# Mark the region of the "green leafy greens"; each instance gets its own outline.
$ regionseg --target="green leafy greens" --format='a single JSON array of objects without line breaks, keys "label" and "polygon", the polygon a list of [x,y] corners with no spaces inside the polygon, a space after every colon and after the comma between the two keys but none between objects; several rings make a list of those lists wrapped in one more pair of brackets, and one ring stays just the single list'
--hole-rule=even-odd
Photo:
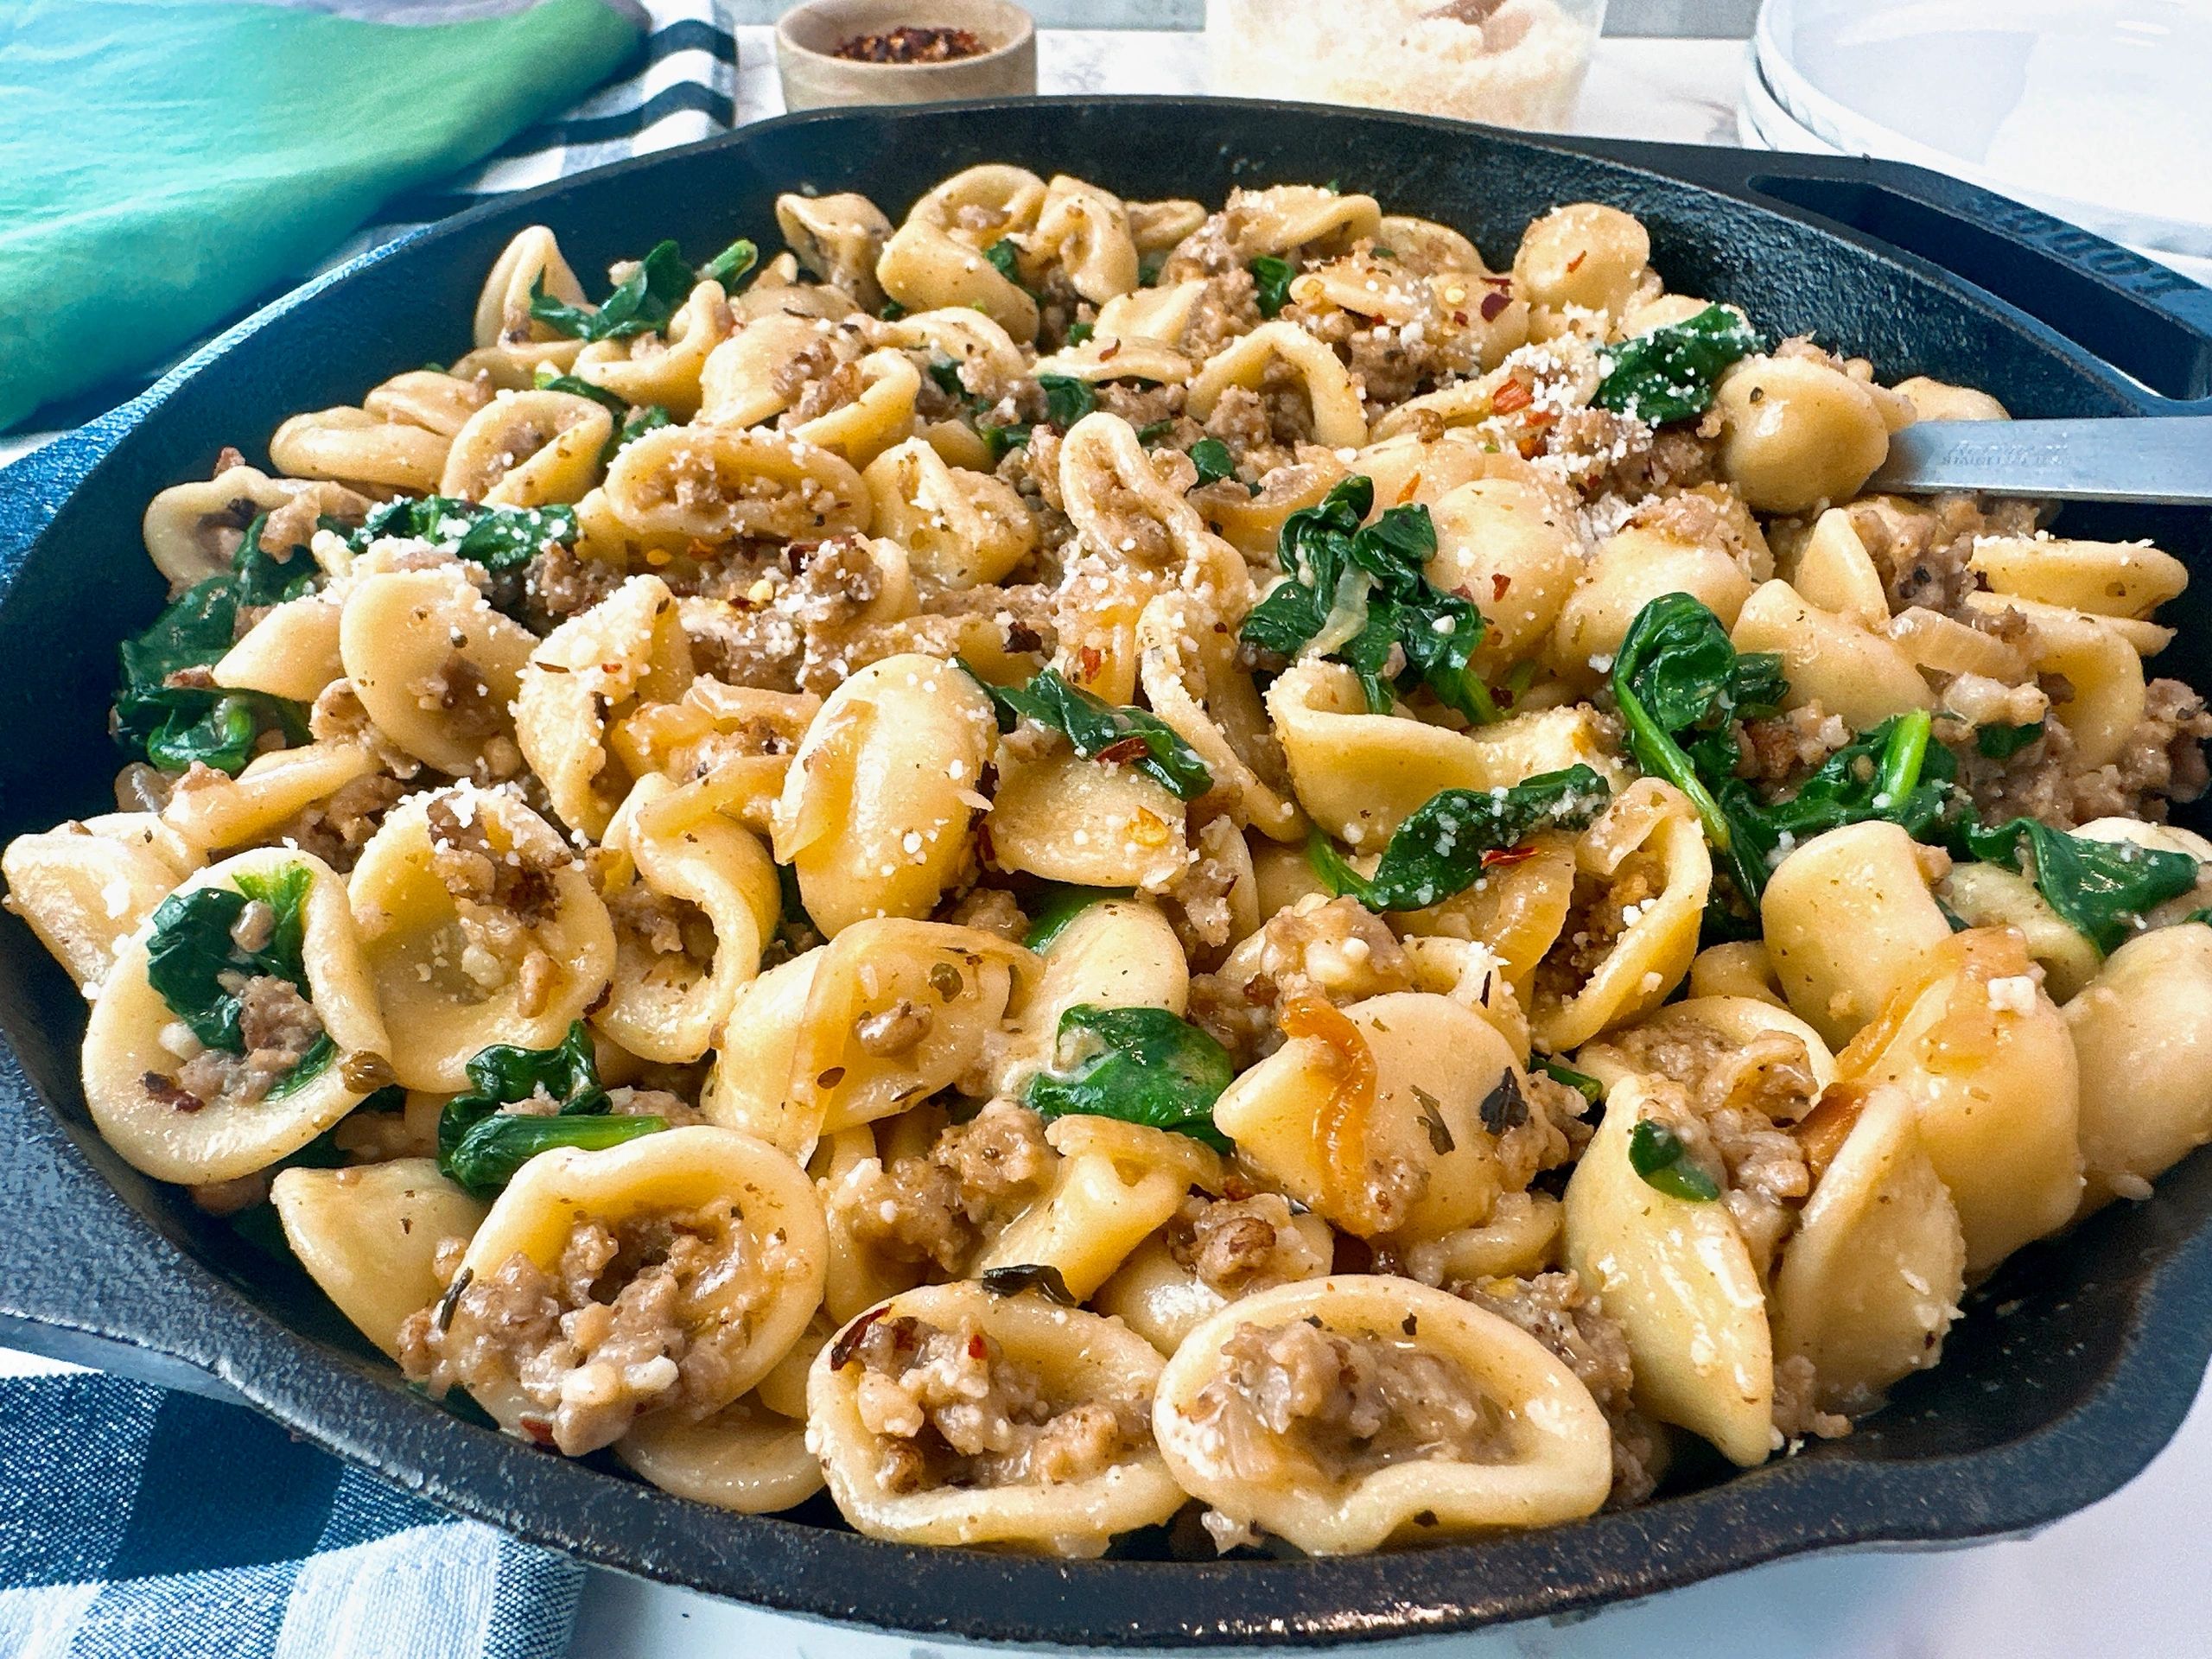
[{"label": "green leafy greens", "polygon": [[1485,625],[1474,603],[1429,583],[1422,572],[1437,548],[1434,524],[1425,505],[1388,508],[1371,525],[1363,524],[1373,505],[1373,480],[1359,474],[1338,483],[1320,505],[1290,514],[1281,534],[1277,556],[1291,580],[1279,583],[1246,618],[1240,637],[1249,645],[1293,659],[1308,650],[1342,661],[1356,671],[1371,711],[1387,714],[1394,704],[1393,685],[1423,683],[1446,705],[1475,723],[1490,723],[1499,716],[1488,689],[1471,665]]},{"label": "green leafy greens", "polygon": [[2161,850],[2124,841],[2101,842],[2069,834],[2024,817],[1994,827],[1967,823],[1957,832],[1961,849],[1980,859],[2020,873],[2026,863],[2037,888],[2061,918],[2107,955],[2131,936],[2142,912],[2192,890],[2198,877],[2198,861],[2189,855]]},{"label": "green leafy greens", "polygon": [[1297,267],[1290,261],[1277,256],[1262,255],[1251,261],[1249,268],[1256,285],[1258,307],[1264,318],[1274,319],[1287,302],[1289,287],[1298,274]]},{"label": "green leafy greens", "polygon": [[[586,1025],[578,1020],[557,1047],[542,1051],[501,1044],[482,1049],[466,1066],[474,1090],[448,1102],[440,1116],[438,1160],[441,1172],[475,1194],[488,1194],[504,1187],[523,1164],[543,1151],[563,1146],[596,1151],[667,1128],[659,1116],[613,1116],[610,1098],[598,1078],[594,1046]],[[500,1107],[531,1100],[541,1093],[558,1106],[550,1116],[501,1112]]]},{"label": "green leafy greens", "polygon": [[1770,653],[1738,654],[1714,613],[1693,596],[1677,592],[1653,599],[1638,612],[1611,664],[1611,686],[1626,731],[1630,751],[1643,771],[1681,788],[1697,810],[1707,842],[1727,860],[1727,869],[1745,898],[1755,906],[1767,874],[1757,830],[1745,828],[1747,791],[1724,806],[1710,780],[1732,779],[1738,754],[1731,721],[1775,713],[1786,690],[1779,657]]},{"label": "green leafy greens", "polygon": [[228,575],[207,577],[170,604],[145,632],[119,646],[121,672],[114,706],[113,731],[118,744],[164,772],[181,772],[197,761],[235,777],[274,733],[290,744],[308,737],[304,709],[264,694],[214,687],[204,673],[227,652],[239,633],[240,609],[271,606],[311,591],[319,573],[302,549],[294,548],[282,559],[262,547],[265,513],[249,524]]},{"label": "green leafy greens", "polygon": [[1012,732],[1018,716],[1065,734],[1082,758],[1128,763],[1185,801],[1197,798],[1212,787],[1212,778],[1203,760],[1173,729],[1154,715],[1135,708],[1116,708],[1066,681],[1055,669],[1046,668],[1024,688],[995,687],[963,661],[961,665],[982,685],[992,701],[1001,732]]},{"label": "green leafy greens", "polygon": [[559,505],[532,508],[478,505],[452,498],[435,496],[397,499],[372,506],[361,525],[348,535],[348,545],[358,553],[380,537],[417,538],[496,573],[517,569],[556,543],[573,544],[581,535],[574,507]]},{"label": "green leafy greens", "polygon": [[1604,1097],[1604,1086],[1598,1078],[1575,1070],[1555,1058],[1547,1058],[1541,1062],[1540,1068],[1554,1081],[1573,1089],[1590,1104],[1598,1104]]},{"label": "green leafy greens", "polygon": [[1770,868],[1795,844],[1844,825],[1873,820],[1894,822],[1919,841],[1945,846],[1957,857],[1995,863],[2029,874],[2055,912],[2106,954],[2125,939],[2143,912],[2191,889],[2198,862],[2189,855],[2125,843],[2091,841],[2026,818],[1985,827],[1957,784],[1957,762],[1949,750],[1933,740],[1933,717],[1923,709],[1891,716],[1832,754],[1786,798],[1764,802],[1736,772],[1741,752],[1733,721],[1772,714],[1788,691],[1777,657],[1735,652],[1716,616],[1692,596],[1675,593],[1652,601],[1638,613],[1612,665],[1612,687],[1638,766],[1682,788],[1697,808],[1705,834],[1743,899],[1755,907]]},{"label": "green leafy greens", "polygon": [[1594,405],[1637,416],[1654,424],[1693,418],[1709,408],[1718,380],[1733,363],[1761,348],[1761,338],[1735,311],[1713,304],[1684,321],[1658,327],[1609,348],[1613,363],[1592,397]]},{"label": "green leafy greens", "polygon": [[1192,443],[1187,453],[1197,469],[1198,484],[1203,486],[1236,475],[1235,460],[1224,443],[1217,438],[1207,437]]},{"label": "green leafy greens", "polygon": [[1631,1168],[1649,1186],[1674,1198],[1689,1202],[1712,1202],[1720,1196],[1717,1183],[1701,1168],[1688,1160],[1685,1145],[1671,1128],[1648,1119],[1637,1122],[1630,1134],[1628,1151]]},{"label": "green leafy greens", "polygon": [[1027,1086],[1027,1103],[1046,1119],[1073,1114],[1107,1116],[1192,1136],[1220,1151],[1230,1144],[1212,1123],[1211,1107],[1234,1078],[1234,1062],[1215,1039],[1166,1010],[1154,1007],[1109,1008],[1078,1003],[1064,1011],[1058,1027],[1054,1070],[1037,1073]]},{"label": "green leafy greens", "polygon": [[1088,382],[1068,376],[1048,374],[1037,377],[1037,383],[1045,396],[1049,422],[1054,426],[1065,430],[1095,410],[1097,406],[1095,391]]},{"label": "green leafy greens", "polygon": [[1986,725],[1977,728],[1974,734],[1977,751],[1985,758],[2001,760],[2009,759],[2031,745],[2044,734],[2044,724],[2041,721],[2024,725]]},{"label": "green leafy greens", "polygon": [[615,392],[572,374],[553,373],[549,365],[540,365],[535,380],[536,388],[587,397],[605,406],[616,418],[616,424],[601,454],[601,465],[608,464],[626,446],[645,432],[671,424],[671,416],[665,407],[657,404],[633,406]]},{"label": "green leafy greens", "polygon": [[758,251],[750,241],[741,238],[696,271],[682,257],[678,245],[672,238],[656,245],[594,311],[571,305],[544,294],[542,271],[531,286],[531,317],[566,336],[594,342],[663,331],[700,280],[713,280],[726,285],[753,268]]},{"label": "green leafy greens", "polygon": [[1439,792],[1406,818],[1393,836],[1371,876],[1361,877],[1316,828],[1309,841],[1309,858],[1325,883],[1339,895],[1349,894],[1376,912],[1425,909],[1471,887],[1496,856],[1545,829],[1581,829],[1602,810],[1609,797],[1608,785],[1591,766],[1578,765],[1498,790],[1450,789]]},{"label": "green leafy greens", "polygon": [[1002,424],[985,422],[977,423],[976,430],[985,445],[988,455],[995,467],[1014,448],[1027,448],[1033,429],[1027,423]]},{"label": "green leafy greens", "polygon": [[1022,943],[1033,951],[1045,951],[1084,911],[1106,899],[1131,898],[1132,888],[1103,888],[1057,885],[1047,887],[1028,908],[1032,918]]},{"label": "green leafy greens", "polygon": [[[242,1055],[246,1052],[240,996],[225,980],[277,977],[305,995],[308,988],[304,963],[305,906],[314,878],[303,864],[289,864],[269,872],[240,872],[234,888],[210,886],[168,896],[155,912],[148,943],[148,982],[170,1010],[207,1048]],[[335,1054],[334,1044],[323,1034],[270,1094],[272,1098],[290,1093],[325,1069]],[[240,944],[233,932],[250,903],[257,901],[270,908],[273,919],[266,940],[251,950]]]}]

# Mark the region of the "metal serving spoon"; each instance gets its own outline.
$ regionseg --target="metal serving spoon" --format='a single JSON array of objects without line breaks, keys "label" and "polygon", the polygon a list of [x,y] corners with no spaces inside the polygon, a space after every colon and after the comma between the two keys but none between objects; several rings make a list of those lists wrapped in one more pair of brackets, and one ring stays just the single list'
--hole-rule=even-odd
[{"label": "metal serving spoon", "polygon": [[1920,423],[1891,435],[1887,459],[1868,483],[1871,489],[1904,494],[1925,494],[1955,491],[2053,499],[2212,506],[2212,414],[2173,416]]}]

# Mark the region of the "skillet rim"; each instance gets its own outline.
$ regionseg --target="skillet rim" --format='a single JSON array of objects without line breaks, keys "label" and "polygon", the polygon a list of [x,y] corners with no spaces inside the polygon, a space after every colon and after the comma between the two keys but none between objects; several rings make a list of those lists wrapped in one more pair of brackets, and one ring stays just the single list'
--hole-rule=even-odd
[{"label": "skillet rim", "polygon": [[[0,1332],[37,1345],[21,1322],[41,1318],[206,1366],[239,1395],[309,1439],[450,1508],[606,1566],[798,1614],[914,1633],[1033,1645],[1311,1644],[1433,1634],[1611,1604],[1813,1548],[1964,1540],[2031,1529],[2087,1504],[2131,1478],[2163,1446],[2186,1412],[2212,1344],[2212,1222],[2201,1225],[2133,1295],[2114,1366],[2085,1402],[2005,1445],[1887,1463],[1815,1456],[1787,1460],[1638,1510],[1476,1544],[1318,1562],[1058,1562],[893,1545],[773,1517],[722,1516],[630,1482],[615,1483],[454,1418],[281,1321],[182,1249],[105,1177],[79,1125],[32,1084],[10,1039],[0,1045],[0,1092],[50,1166],[0,1173],[0,1192],[15,1193],[24,1173],[58,1181],[32,1207],[56,1214],[56,1198],[86,1195],[147,1295],[174,1299],[180,1272],[193,1294],[181,1325],[146,1332],[146,1308],[55,1313],[19,1306],[14,1276],[0,1296]],[[32,491],[89,460],[82,478],[40,504],[49,519],[80,487],[98,486],[100,456],[193,378],[214,370],[239,342],[372,266],[604,178],[751,142],[784,128],[899,120],[902,112],[823,111],[787,116],[505,197],[385,245],[275,301],[211,342],[137,399],[24,462]],[[2067,359],[2117,403],[2143,401],[2106,366],[2044,325],[1912,255],[1667,170],[1682,148],[1594,140],[1556,142],[1483,129],[1485,139],[1596,160],[1896,259]],[[1160,105],[1419,129],[1465,137],[1465,124],[1264,101],[1162,98],[1110,99],[1124,114]],[[914,118],[1105,103],[1075,98],[986,100],[904,111]],[[698,1547],[698,1534],[733,1529],[742,1560]],[[1522,1587],[1485,1594],[1486,1567]],[[3,604],[23,561],[0,567]]]}]

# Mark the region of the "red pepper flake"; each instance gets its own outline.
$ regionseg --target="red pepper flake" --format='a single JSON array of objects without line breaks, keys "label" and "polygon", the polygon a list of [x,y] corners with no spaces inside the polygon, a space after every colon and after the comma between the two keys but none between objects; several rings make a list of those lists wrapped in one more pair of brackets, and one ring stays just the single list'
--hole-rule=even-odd
[{"label": "red pepper flake", "polygon": [[970,1335],[967,1344],[967,1353],[971,1359],[981,1361],[987,1357],[988,1349],[985,1338],[980,1332]]},{"label": "red pepper flake", "polygon": [[556,1445],[550,1421],[542,1416],[526,1414],[518,1419],[518,1427],[527,1438],[541,1448],[552,1448]]},{"label": "red pepper flake", "polygon": [[157,1071],[149,1071],[142,1075],[142,1085],[149,1097],[180,1112],[189,1114],[201,1111],[207,1104],[205,1101]]},{"label": "red pepper flake", "polygon": [[868,1311],[859,1317],[840,1334],[831,1346],[828,1357],[829,1367],[833,1372],[841,1370],[854,1361],[858,1345],[870,1327],[885,1315],[887,1310],[882,1306]]},{"label": "red pepper flake", "polygon": [[1118,740],[1098,751],[1093,759],[1103,763],[1126,764],[1141,759],[1149,753],[1149,747],[1142,736],[1132,735]]},{"label": "red pepper flake", "polygon": [[982,55],[989,48],[971,31],[959,28],[900,25],[883,33],[858,34],[844,40],[835,48],[833,55],[850,60],[881,64],[940,63]]},{"label": "red pepper flake", "polygon": [[1586,250],[1577,253],[1566,265],[1567,273],[1572,274],[1579,270],[1586,259]]},{"label": "red pepper flake", "polygon": [[1469,317],[1465,311],[1455,310],[1451,314],[1453,323],[1465,327],[1469,322]]},{"label": "red pepper flake", "polygon": [[1397,504],[1402,505],[1413,499],[1422,482],[1422,474],[1417,470],[1410,474],[1400,490],[1396,499]]},{"label": "red pepper flake", "polygon": [[1103,653],[1097,647],[1085,645],[1080,648],[1077,653],[1078,670],[1082,679],[1087,683],[1096,679],[1103,669]]},{"label": "red pepper flake", "polygon": [[1513,866],[1535,856],[1536,849],[1532,844],[1504,849],[1486,850],[1483,855],[1481,862],[1484,869]]},{"label": "red pepper flake", "polygon": [[1509,379],[1492,395],[1491,406],[1494,412],[1501,414],[1510,413],[1530,406],[1534,401],[1533,392],[1529,386],[1516,379]]},{"label": "red pepper flake", "polygon": [[1100,360],[1104,361],[1110,360],[1117,355],[1122,348],[1122,342],[1116,338],[1105,346],[1099,353]]},{"label": "red pepper flake", "polygon": [[1510,303],[1510,296],[1503,292],[1492,292],[1484,296],[1479,306],[1480,314],[1485,321],[1494,321]]},{"label": "red pepper flake", "polygon": [[1491,580],[1493,602],[1503,600],[1511,586],[1511,576],[1505,572],[1493,573]]}]

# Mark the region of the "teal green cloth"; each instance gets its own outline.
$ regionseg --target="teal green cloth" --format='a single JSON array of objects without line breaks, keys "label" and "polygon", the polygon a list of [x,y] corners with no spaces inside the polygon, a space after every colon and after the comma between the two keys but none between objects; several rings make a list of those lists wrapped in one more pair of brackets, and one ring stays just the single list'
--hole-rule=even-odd
[{"label": "teal green cloth", "polygon": [[604,0],[544,0],[510,15],[419,26],[365,22],[277,5],[174,0],[0,0],[0,431],[46,402],[158,364],[279,283],[304,275],[387,199],[479,160],[534,122],[575,102],[621,65],[639,38],[634,23]]}]

